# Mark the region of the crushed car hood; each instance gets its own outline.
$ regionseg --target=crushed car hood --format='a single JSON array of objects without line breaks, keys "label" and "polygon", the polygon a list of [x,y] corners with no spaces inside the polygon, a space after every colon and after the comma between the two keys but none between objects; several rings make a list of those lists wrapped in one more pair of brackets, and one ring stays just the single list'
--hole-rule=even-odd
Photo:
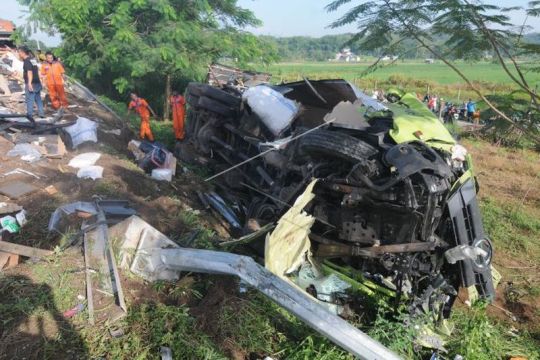
[{"label": "crushed car hood", "polygon": [[424,104],[419,101],[414,93],[408,93],[403,96],[398,104],[387,104],[388,108],[392,111],[393,115],[394,125],[389,134],[396,143],[403,143],[413,141],[421,140],[428,143],[433,147],[448,151],[456,144],[456,141],[441,122]]}]

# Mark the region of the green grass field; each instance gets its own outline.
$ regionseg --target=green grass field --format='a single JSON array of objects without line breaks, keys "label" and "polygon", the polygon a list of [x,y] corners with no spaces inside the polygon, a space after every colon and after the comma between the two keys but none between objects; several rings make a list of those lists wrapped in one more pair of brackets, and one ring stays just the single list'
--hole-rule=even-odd
[{"label": "green grass field", "polygon": [[[275,80],[292,80],[306,76],[313,79],[334,78],[344,78],[348,80],[360,79],[363,73],[368,67],[370,63],[358,63],[352,64],[328,62],[306,62],[304,63],[280,63],[269,66],[265,71],[272,73]],[[399,62],[379,69],[375,72],[364,77],[366,79],[386,80],[392,75],[399,74],[403,76],[430,81],[444,85],[463,84],[464,82],[456,73],[443,63],[427,64],[419,62]],[[498,64],[482,62],[471,64],[462,63],[457,66],[471,80],[501,84],[511,84],[512,80],[503,71]],[[540,73],[527,72],[526,76],[532,84],[540,84]]]},{"label": "green grass field", "polygon": [[[277,63],[257,70],[267,72],[273,75],[272,79],[274,83],[298,81],[305,77],[312,80],[331,79],[346,79],[368,93],[375,89],[387,90],[394,87],[421,94],[430,93],[439,95],[448,101],[462,101],[469,98],[478,99],[478,95],[461,79],[459,75],[442,62],[427,64],[420,62],[407,61],[381,67],[374,72],[365,75],[365,71],[372,63],[301,62]],[[518,88],[503,70],[499,64],[484,62],[471,64],[460,62],[458,67],[475,85],[484,95],[501,94],[507,94]],[[540,73],[530,71],[528,65],[523,65],[523,70],[527,70],[525,75],[531,87],[540,86]]]}]

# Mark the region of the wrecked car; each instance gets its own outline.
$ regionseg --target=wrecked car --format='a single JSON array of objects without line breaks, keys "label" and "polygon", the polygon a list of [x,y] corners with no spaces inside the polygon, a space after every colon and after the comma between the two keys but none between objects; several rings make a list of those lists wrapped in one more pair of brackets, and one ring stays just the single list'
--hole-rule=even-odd
[{"label": "wrecked car", "polygon": [[[241,74],[233,73],[228,81],[213,81],[213,85],[198,83],[190,83],[186,90],[188,143],[200,156],[196,159],[214,174],[211,178],[216,189],[209,198],[228,222],[233,233],[244,234],[253,231],[253,221],[261,225],[275,222],[285,213],[313,179],[319,179],[314,189],[315,198],[303,209],[316,219],[309,236],[313,258],[353,270],[364,278],[394,293],[398,303],[407,304],[410,314],[425,313],[436,314],[438,318],[447,318],[460,288],[467,288],[470,296],[490,300],[495,296],[491,272],[492,244],[484,231],[476,194],[478,189],[470,156],[435,116],[412,94],[390,93],[386,103],[375,101],[345,80],[307,80],[270,86],[264,79],[246,85]],[[216,78],[211,72],[209,79]]]}]

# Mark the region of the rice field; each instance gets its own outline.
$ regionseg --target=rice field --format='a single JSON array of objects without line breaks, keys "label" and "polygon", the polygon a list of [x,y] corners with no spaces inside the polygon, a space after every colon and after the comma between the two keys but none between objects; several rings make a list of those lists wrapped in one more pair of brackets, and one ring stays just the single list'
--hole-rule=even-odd
[{"label": "rice field", "polygon": [[[452,70],[442,62],[437,62],[433,64],[428,64],[421,62],[399,62],[380,68],[376,72],[363,76],[363,73],[371,63],[348,63],[326,62],[280,63],[271,65],[262,70],[272,73],[276,81],[288,81],[300,79],[304,76],[312,79],[335,78],[344,78],[348,80],[387,80],[391,75],[396,75],[429,81],[443,85],[455,85],[464,83],[462,79]],[[509,85],[513,82],[498,64],[485,62],[477,63],[459,63],[458,68],[473,81]],[[525,75],[529,82],[534,85],[540,85],[540,73],[528,70]]]}]

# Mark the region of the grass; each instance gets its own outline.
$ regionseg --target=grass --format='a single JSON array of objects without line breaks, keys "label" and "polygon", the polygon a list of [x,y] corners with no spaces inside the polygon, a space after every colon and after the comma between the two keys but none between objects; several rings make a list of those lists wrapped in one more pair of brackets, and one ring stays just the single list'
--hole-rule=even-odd
[{"label": "grass", "polygon": [[[272,81],[277,83],[282,82],[298,81],[305,77],[313,80],[342,78],[352,82],[361,89],[369,93],[375,89],[387,90],[394,87],[421,94],[430,93],[439,95],[445,99],[455,102],[465,101],[469,98],[476,99],[478,97],[455,72],[442,63],[428,64],[420,62],[406,61],[383,67],[374,72],[367,75],[362,74],[370,64],[366,63],[352,64],[329,62],[278,63],[259,70],[273,74]],[[470,64],[461,62],[457,64],[459,69],[486,94],[508,94],[516,87],[498,64],[483,62]],[[526,72],[526,77],[532,87],[540,83],[540,73]]]},{"label": "grass", "polygon": [[112,359],[160,359],[160,346],[170,347],[175,359],[227,359],[207,335],[196,329],[195,319],[189,315],[188,308],[181,306],[169,306],[157,303],[145,303],[134,307],[130,310],[127,317],[121,323],[125,335],[119,338],[111,338],[108,332],[94,333],[89,333],[90,356],[96,358],[100,357]]},{"label": "grass", "polygon": [[[264,71],[273,74],[274,80],[301,80],[302,76],[307,76],[314,79],[335,78],[344,78],[348,80],[359,79],[364,71],[368,68],[369,64],[362,63],[358,64],[350,64],[330,62],[305,62],[303,63],[278,63],[265,68]],[[428,80],[442,85],[463,84],[463,80],[443,63],[427,64],[420,62],[407,61],[384,67],[367,76],[366,79],[382,80],[387,79],[392,75],[403,74],[417,79]],[[498,64],[481,62],[479,63],[459,63],[458,67],[466,76],[472,80],[480,82],[503,84],[512,84],[512,80],[506,75]],[[540,74],[530,72],[525,75],[533,85],[540,82]]]},{"label": "grass", "polygon": [[538,339],[533,338],[533,336],[526,331],[518,332],[512,332],[510,328],[501,324],[492,321],[486,314],[485,307],[480,304],[467,311],[456,311],[453,318],[455,322],[456,328],[454,335],[448,344],[449,352],[453,355],[461,355],[465,359],[485,360],[500,359],[522,356],[528,359],[539,359],[540,355]]},{"label": "grass", "polygon": [[532,259],[537,259],[540,254],[540,244],[538,240],[540,236],[540,219],[528,213],[523,209],[507,203],[502,204],[491,197],[485,197],[481,204],[484,220],[484,224],[488,233],[492,237],[497,250],[516,256],[524,257]]}]

